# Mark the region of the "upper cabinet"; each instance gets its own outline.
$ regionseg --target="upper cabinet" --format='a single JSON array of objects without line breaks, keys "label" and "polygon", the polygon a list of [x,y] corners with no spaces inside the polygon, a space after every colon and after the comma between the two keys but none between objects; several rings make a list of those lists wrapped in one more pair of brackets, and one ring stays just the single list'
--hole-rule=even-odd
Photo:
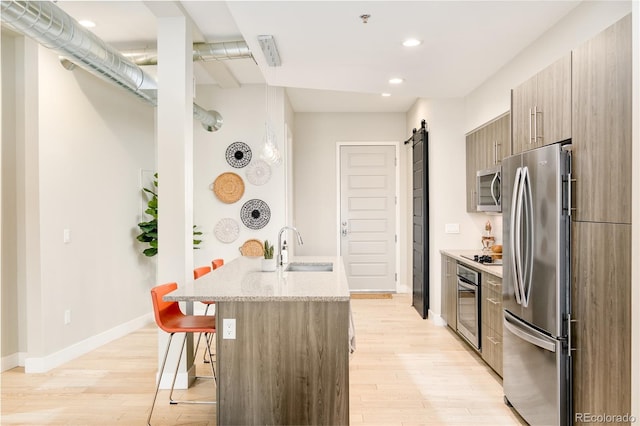
[{"label": "upper cabinet", "polygon": [[571,54],[567,54],[560,59],[512,90],[512,103],[511,107],[512,121],[512,149],[514,154],[571,138]]},{"label": "upper cabinet", "polygon": [[617,223],[631,223],[631,179],[632,75],[632,54],[631,17],[629,15],[573,51],[572,90],[573,126],[573,176],[575,180],[575,205],[574,220],[581,221]]},{"label": "upper cabinet", "polygon": [[511,154],[510,127],[510,113],[507,112],[494,119],[466,135],[466,181],[467,189],[466,198],[467,212],[477,212],[477,172],[500,165],[503,159]]}]

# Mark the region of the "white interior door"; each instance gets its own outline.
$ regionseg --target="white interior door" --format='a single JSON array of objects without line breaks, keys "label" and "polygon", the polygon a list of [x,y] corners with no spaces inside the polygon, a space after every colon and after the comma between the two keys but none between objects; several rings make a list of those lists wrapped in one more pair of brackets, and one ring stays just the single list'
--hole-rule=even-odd
[{"label": "white interior door", "polygon": [[343,257],[351,292],[396,292],[396,162],[394,145],[352,145],[340,147],[340,253]]}]

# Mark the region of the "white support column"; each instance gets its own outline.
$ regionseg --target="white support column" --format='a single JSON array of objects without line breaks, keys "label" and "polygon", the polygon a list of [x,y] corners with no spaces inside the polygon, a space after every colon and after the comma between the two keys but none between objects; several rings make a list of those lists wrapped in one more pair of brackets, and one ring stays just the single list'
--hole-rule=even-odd
[{"label": "white support column", "polygon": [[[158,17],[158,83],[157,132],[158,208],[158,262],[157,276],[158,284],[176,282],[180,286],[193,279],[193,247],[192,242],[193,210],[193,69],[191,29],[186,16],[173,14]],[[176,388],[186,388],[193,380],[195,371],[190,340],[179,369]],[[176,335],[174,339],[173,347],[161,383],[161,388],[169,388],[183,335]],[[161,362],[168,337],[161,331],[159,341],[159,362]]]}]

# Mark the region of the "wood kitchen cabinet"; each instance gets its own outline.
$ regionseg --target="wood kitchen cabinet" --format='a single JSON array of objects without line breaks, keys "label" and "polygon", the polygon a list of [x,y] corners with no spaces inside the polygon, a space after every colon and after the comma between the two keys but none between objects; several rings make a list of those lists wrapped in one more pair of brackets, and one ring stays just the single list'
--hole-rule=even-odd
[{"label": "wood kitchen cabinet", "polygon": [[629,15],[573,51],[572,90],[573,130],[573,176],[576,180],[574,195],[575,209],[574,220],[583,221],[621,223],[631,223],[631,209],[632,89],[632,54],[631,17]]},{"label": "wood kitchen cabinet", "polygon": [[511,153],[510,128],[510,113],[508,111],[466,135],[466,200],[467,212],[477,212],[477,180],[476,182],[477,171],[487,169],[501,164],[503,158],[508,157]]},{"label": "wood kitchen cabinet", "polygon": [[502,350],[503,346],[502,339],[503,330],[502,320],[503,316],[502,311],[502,279],[494,275],[483,272],[481,278],[481,295],[482,299],[481,312],[482,357],[485,362],[495,370],[501,377],[503,373],[503,357]]},{"label": "wood kitchen cabinet", "polygon": [[476,184],[477,162],[477,133],[471,133],[466,136],[466,212],[477,212],[477,191]]},{"label": "wood kitchen cabinet", "polygon": [[442,277],[442,307],[441,307],[443,319],[447,322],[447,324],[453,331],[457,331],[457,288],[456,267],[457,263],[455,259],[445,255],[441,255],[442,265],[441,271]]},{"label": "wood kitchen cabinet", "polygon": [[573,392],[575,413],[596,413],[619,414],[631,413],[631,225],[582,222],[573,222],[573,233],[572,290],[571,288],[573,327]]},{"label": "wood kitchen cabinet", "polygon": [[512,153],[517,153],[571,138],[571,54],[567,54],[520,85],[512,90],[511,108],[512,128]]}]

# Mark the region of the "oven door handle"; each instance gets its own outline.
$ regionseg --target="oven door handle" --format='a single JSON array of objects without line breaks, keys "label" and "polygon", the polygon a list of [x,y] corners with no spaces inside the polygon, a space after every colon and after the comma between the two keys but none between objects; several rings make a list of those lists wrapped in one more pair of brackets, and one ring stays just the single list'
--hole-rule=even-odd
[{"label": "oven door handle", "polygon": [[478,287],[479,286],[469,283],[468,283],[460,279],[458,279],[458,286],[468,290],[477,291]]}]

